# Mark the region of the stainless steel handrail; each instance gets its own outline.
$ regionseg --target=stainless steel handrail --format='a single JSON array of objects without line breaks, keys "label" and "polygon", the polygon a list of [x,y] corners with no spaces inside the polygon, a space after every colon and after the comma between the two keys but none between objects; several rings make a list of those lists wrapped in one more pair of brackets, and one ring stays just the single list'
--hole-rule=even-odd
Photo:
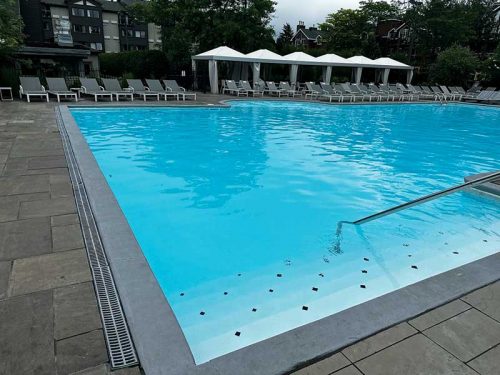
[{"label": "stainless steel handrail", "polygon": [[443,190],[439,191],[393,207],[376,213],[354,221],[338,221],[336,234],[337,238],[337,243],[333,246],[338,252],[340,249],[340,240],[343,224],[360,225],[395,213],[408,208],[433,200],[456,192],[492,181],[500,178],[500,170],[474,180]]},{"label": "stainless steel handrail", "polygon": [[480,178],[437,192],[421,197],[416,199],[391,208],[379,212],[365,217],[361,219],[352,222],[352,224],[359,225],[397,212],[441,197],[447,195],[469,188],[489,182],[495,180],[500,177],[500,171],[498,171]]}]

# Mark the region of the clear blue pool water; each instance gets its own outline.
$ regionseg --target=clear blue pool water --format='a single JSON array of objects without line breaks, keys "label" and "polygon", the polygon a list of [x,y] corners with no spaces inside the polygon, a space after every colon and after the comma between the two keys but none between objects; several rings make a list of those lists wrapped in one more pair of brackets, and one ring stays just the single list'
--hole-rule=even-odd
[{"label": "clear blue pool water", "polygon": [[75,109],[71,111],[95,156],[184,332],[197,364],[332,314],[397,289],[494,253],[500,250],[500,201],[493,197],[472,192],[457,193],[358,227],[344,226],[341,253],[333,251],[338,220],[354,220],[383,209],[462,182],[465,175],[500,169],[500,109],[466,105],[373,105],[331,106],[318,104],[264,101],[233,102],[231,108],[111,108]]}]

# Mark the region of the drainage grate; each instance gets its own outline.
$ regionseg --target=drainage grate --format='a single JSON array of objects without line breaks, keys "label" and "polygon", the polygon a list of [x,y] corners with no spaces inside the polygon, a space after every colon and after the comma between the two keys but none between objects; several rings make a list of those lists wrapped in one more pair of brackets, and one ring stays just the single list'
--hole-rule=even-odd
[{"label": "drainage grate", "polygon": [[111,271],[106,256],[86,192],[67,133],[62,121],[62,117],[59,108],[56,108],[56,120],[61,135],[74,193],[87,253],[97,297],[100,312],[104,328],[104,332],[112,368],[121,368],[138,364],[138,360],[128,328]]}]

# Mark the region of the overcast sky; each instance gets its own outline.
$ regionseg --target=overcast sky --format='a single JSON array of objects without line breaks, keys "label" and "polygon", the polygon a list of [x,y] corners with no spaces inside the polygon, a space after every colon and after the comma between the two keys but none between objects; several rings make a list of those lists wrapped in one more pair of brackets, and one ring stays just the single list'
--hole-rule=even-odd
[{"label": "overcast sky", "polygon": [[306,26],[317,25],[325,20],[326,15],[341,8],[357,8],[360,0],[276,0],[277,2],[275,16],[272,23],[277,33],[279,33],[284,23],[289,22],[294,30],[299,20],[305,22]]}]

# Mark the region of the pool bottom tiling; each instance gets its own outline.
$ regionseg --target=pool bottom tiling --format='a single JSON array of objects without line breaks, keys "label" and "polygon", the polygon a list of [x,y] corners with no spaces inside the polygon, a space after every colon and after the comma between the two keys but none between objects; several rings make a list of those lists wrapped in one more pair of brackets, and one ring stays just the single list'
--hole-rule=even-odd
[{"label": "pool bottom tiling", "polygon": [[336,235],[337,222],[345,220],[351,221],[404,202],[463,182],[463,176],[500,169],[499,131],[500,109],[466,105],[414,105],[332,106],[310,103],[261,101],[234,102],[227,108],[72,108],[71,112],[95,157],[180,325],[198,364],[354,306],[395,290],[500,251],[499,199],[472,191],[459,192],[360,226],[344,225],[340,239]]}]

